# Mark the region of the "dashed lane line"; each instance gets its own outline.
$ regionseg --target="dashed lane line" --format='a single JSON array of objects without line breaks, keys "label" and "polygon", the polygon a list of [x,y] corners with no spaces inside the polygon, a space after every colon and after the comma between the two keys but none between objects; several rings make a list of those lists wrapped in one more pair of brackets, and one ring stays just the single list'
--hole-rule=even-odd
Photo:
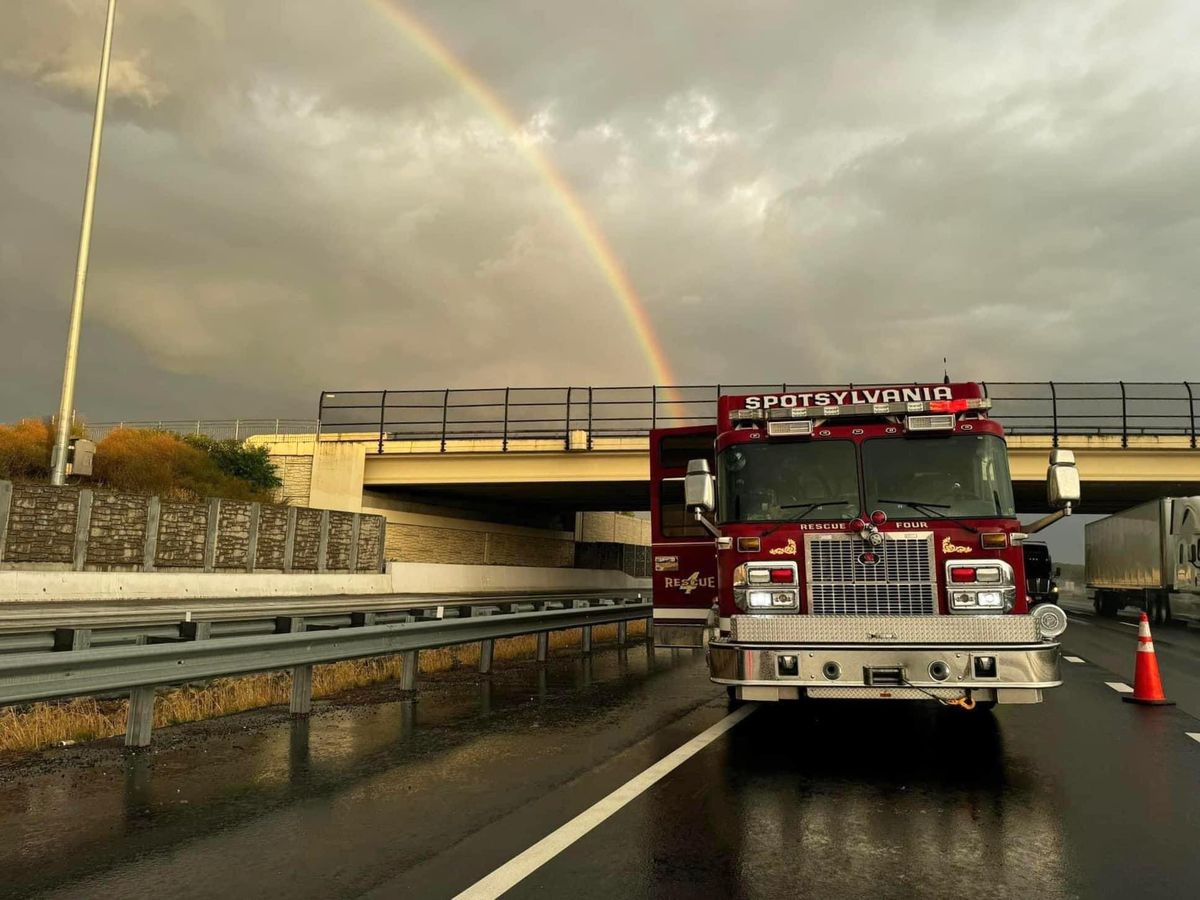
[{"label": "dashed lane line", "polygon": [[1118,693],[1133,693],[1133,688],[1125,683],[1119,682],[1106,682],[1104,683]]},{"label": "dashed lane line", "polygon": [[1139,623],[1134,623],[1122,621],[1118,623],[1127,627],[1135,628],[1135,629],[1139,628]]},{"label": "dashed lane line", "polygon": [[1185,733],[1186,736],[1200,743],[1200,733]]},{"label": "dashed lane line", "polygon": [[1086,662],[1083,658],[1075,656],[1064,656],[1063,659],[1069,662],[1077,664],[1082,664]]},{"label": "dashed lane line", "polygon": [[748,704],[737,709],[680,747],[550,834],[456,896],[455,900],[494,900],[601,824],[675,769],[726,733],[755,710],[756,706]]}]

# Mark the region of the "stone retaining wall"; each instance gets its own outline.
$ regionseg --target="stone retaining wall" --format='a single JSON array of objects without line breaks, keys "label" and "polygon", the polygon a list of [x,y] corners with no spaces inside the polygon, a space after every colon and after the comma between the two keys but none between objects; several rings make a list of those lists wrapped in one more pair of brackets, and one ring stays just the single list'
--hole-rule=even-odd
[{"label": "stone retaining wall", "polygon": [[0,481],[0,569],[28,568],[101,571],[188,571],[379,572],[383,569],[386,526],[382,516],[216,499],[196,504],[131,493]]}]

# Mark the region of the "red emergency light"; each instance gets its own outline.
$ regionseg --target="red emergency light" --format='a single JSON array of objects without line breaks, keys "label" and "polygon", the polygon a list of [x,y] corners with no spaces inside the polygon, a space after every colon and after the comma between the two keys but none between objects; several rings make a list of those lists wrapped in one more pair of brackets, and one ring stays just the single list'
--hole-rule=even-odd
[{"label": "red emergency light", "polygon": [[929,401],[928,406],[929,412],[934,413],[954,413],[963,412],[969,409],[969,403],[967,399],[954,399],[952,400],[941,400]]},{"label": "red emergency light", "polygon": [[791,583],[793,580],[793,574],[791,568],[772,568],[770,571],[770,578],[772,583]]}]

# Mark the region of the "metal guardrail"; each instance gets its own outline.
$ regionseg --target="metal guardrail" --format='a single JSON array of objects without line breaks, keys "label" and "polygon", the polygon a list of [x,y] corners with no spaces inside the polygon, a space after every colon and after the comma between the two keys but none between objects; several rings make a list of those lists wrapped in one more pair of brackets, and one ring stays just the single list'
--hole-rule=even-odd
[{"label": "metal guardrail", "polygon": [[[437,441],[444,452],[449,441],[496,438],[505,452],[517,441],[542,440],[560,442],[568,450],[592,449],[595,438],[640,437],[657,428],[708,424],[715,421],[717,399],[720,395],[811,391],[847,385],[779,384],[609,387],[502,388],[479,389],[323,391],[318,406],[319,429],[325,440],[338,440],[337,434],[373,435],[382,453],[384,440]],[[992,414],[1004,424],[1008,434],[1051,435],[1056,446],[1062,437],[1082,435],[1118,435],[1125,446],[1132,435],[1184,435],[1194,449],[1197,445],[1197,389],[1193,382],[980,382],[993,404]],[[850,387],[877,387],[865,384]]]},{"label": "metal guardrail", "polygon": [[544,662],[548,657],[550,631],[583,628],[583,653],[591,652],[593,626],[617,623],[619,645],[625,642],[628,621],[653,618],[649,601],[620,602],[604,598],[575,599],[568,601],[534,601],[541,609],[494,614],[498,605],[456,606],[453,619],[441,616],[445,609],[408,611],[408,621],[379,625],[374,612],[355,613],[349,627],[319,624],[296,617],[277,617],[274,634],[213,638],[209,623],[182,622],[173,636],[154,640],[147,636],[134,645],[92,647],[89,631],[76,629],[58,633],[63,651],[20,653],[0,656],[0,706],[127,691],[130,698],[125,744],[131,748],[149,745],[156,688],[219,677],[292,669],[291,712],[303,716],[311,710],[312,665],[392,654],[402,654],[401,689],[415,690],[419,651],[475,642],[481,643],[480,672],[491,671],[494,640],[532,634],[538,635],[537,659]]},{"label": "metal guardrail", "polygon": [[201,435],[220,440],[232,439],[243,440],[249,437],[263,435],[309,435],[318,433],[318,421],[309,419],[258,419],[187,420],[148,420],[88,423],[84,425],[87,436],[94,440],[101,440],[111,432],[121,428],[130,428],[165,431],[181,435]]},{"label": "metal guardrail", "polygon": [[178,640],[183,618],[205,623],[211,638],[240,637],[275,634],[280,617],[301,618],[307,627],[324,628],[351,627],[363,613],[371,613],[377,625],[407,622],[414,616],[467,615],[473,607],[489,607],[502,611],[517,611],[518,607],[540,607],[599,601],[630,602],[647,595],[648,591],[626,590],[412,596],[408,595],[374,595],[340,598],[281,598],[261,601],[245,600],[230,604],[195,599],[175,601],[147,609],[142,605],[126,608],[107,606],[103,603],[74,605],[69,614],[53,608],[26,613],[20,604],[0,611],[0,659],[9,654],[47,652],[63,646],[71,632],[86,630],[90,648],[136,645],[140,640]]}]

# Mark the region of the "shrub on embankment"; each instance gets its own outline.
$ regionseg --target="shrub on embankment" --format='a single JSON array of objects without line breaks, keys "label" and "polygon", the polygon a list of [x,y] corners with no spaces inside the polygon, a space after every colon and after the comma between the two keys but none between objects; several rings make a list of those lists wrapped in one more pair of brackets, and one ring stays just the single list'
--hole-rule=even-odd
[{"label": "shrub on embankment", "polygon": [[[204,436],[180,436],[170,432],[146,429],[117,428],[98,441],[92,477],[72,479],[89,486],[160,495],[169,499],[196,500],[214,496],[236,500],[270,501],[281,483],[265,447],[252,447],[235,440],[218,441]],[[26,420],[10,425],[0,425],[0,479],[23,481],[46,481],[49,477],[54,431],[46,421]]]}]

